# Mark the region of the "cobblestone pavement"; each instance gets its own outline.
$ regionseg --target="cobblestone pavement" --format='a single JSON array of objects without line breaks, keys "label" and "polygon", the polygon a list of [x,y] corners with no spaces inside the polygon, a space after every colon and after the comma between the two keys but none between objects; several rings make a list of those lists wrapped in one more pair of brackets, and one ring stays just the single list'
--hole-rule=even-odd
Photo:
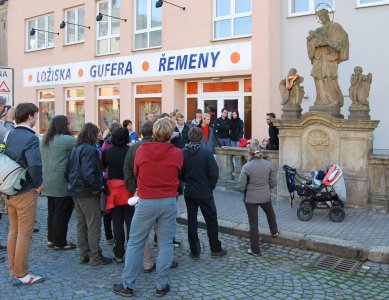
[{"label": "cobblestone pavement", "polygon": [[[389,265],[366,262],[352,277],[335,271],[315,269],[311,264],[321,257],[319,253],[270,244],[262,244],[262,257],[252,257],[245,253],[250,244],[246,239],[224,234],[219,235],[223,245],[228,249],[228,256],[216,259],[211,259],[205,231],[200,229],[200,236],[203,252],[199,261],[193,261],[189,256],[186,234],[187,226],[178,225],[177,239],[182,241],[182,247],[174,251],[180,266],[173,271],[171,277],[171,292],[164,298],[169,299],[370,299],[389,299]],[[80,265],[78,261],[77,250],[69,251],[55,251],[46,247],[46,223],[47,211],[45,198],[39,199],[37,222],[41,232],[33,234],[33,243],[30,258],[30,267],[33,272],[44,275],[47,279],[44,283],[33,286],[14,287],[11,283],[7,263],[0,263],[0,299],[123,299],[111,292],[112,285],[119,282],[123,265],[113,264],[109,266],[95,267]],[[141,273],[134,298],[139,299],[154,299],[154,273],[150,274]],[[73,215],[70,225],[69,241],[76,241],[75,232],[75,219]],[[101,244],[105,255],[112,255],[112,249],[102,240]],[[4,237],[0,236],[2,242]]]},{"label": "cobblestone pavement", "polygon": [[[345,208],[346,216],[344,220],[339,223],[335,223],[330,220],[328,216],[328,209],[318,209],[314,211],[312,219],[306,223],[299,220],[296,213],[299,206],[299,201],[295,200],[291,209],[290,201],[277,200],[272,201],[280,231],[285,232],[297,233],[311,236],[324,237],[349,242],[357,246],[366,247],[389,246],[389,236],[388,232],[389,224],[389,214],[369,211],[365,211],[351,208]],[[242,200],[244,195],[238,192],[228,191],[218,187],[214,192],[214,196],[219,218],[221,225],[225,220],[230,227],[248,229],[248,223],[247,214]],[[270,234],[265,215],[261,209],[259,209],[259,224],[260,232]],[[186,208],[184,198],[180,197],[178,206],[179,211],[185,219],[186,217]]]}]

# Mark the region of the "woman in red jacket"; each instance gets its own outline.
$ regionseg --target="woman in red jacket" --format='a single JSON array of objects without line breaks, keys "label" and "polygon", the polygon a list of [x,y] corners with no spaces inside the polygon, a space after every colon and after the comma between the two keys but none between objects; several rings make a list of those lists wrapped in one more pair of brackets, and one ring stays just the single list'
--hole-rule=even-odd
[{"label": "woman in red jacket", "polygon": [[134,173],[137,178],[139,199],[132,222],[130,232],[130,239],[127,247],[125,265],[122,276],[122,283],[113,285],[113,292],[125,296],[132,296],[137,276],[143,270],[142,263],[145,242],[154,223],[158,225],[159,250],[156,267],[156,296],[164,296],[170,289],[168,278],[173,259],[174,251],[172,241],[175,236],[177,207],[176,199],[179,182],[178,176],[183,164],[183,152],[169,142],[175,126],[173,121],[167,118],[156,120],[153,126],[153,135],[154,141],[143,144],[136,152],[134,167]]}]

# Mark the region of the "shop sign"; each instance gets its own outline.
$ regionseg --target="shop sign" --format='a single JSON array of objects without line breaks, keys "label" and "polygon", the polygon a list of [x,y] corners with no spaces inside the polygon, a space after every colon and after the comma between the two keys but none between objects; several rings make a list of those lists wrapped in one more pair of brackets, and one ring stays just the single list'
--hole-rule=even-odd
[{"label": "shop sign", "polygon": [[39,67],[37,68],[24,69],[23,74],[23,81],[24,87],[47,86],[52,85],[99,81],[161,76],[195,74],[213,72],[221,72],[251,70],[251,42],[238,43],[227,44],[205,47],[183,49],[163,52],[159,52],[129,56],[72,63],[68,64]]},{"label": "shop sign", "polygon": [[14,93],[13,89],[14,85],[13,69],[9,68],[0,68],[0,96],[1,96],[7,99],[7,104],[9,105],[13,105],[14,101]]}]

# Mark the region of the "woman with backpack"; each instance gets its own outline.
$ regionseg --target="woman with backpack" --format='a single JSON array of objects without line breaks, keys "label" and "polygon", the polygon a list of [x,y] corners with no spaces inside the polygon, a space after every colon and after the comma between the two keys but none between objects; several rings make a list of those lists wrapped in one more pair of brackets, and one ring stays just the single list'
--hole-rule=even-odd
[{"label": "woman with backpack", "polygon": [[48,197],[48,212],[47,225],[48,227],[47,246],[56,250],[68,250],[75,249],[76,245],[67,241],[68,224],[73,210],[74,203],[67,188],[67,183],[64,175],[68,160],[69,155],[75,144],[75,139],[70,131],[68,118],[63,115],[57,115],[51,121],[47,132],[44,136],[40,148],[42,160],[42,166],[44,186],[41,194]]}]

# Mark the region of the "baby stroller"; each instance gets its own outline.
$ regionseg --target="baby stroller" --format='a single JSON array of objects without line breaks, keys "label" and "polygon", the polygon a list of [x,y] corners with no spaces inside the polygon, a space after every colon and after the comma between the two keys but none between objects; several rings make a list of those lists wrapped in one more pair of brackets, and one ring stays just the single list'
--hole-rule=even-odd
[{"label": "baby stroller", "polygon": [[312,171],[312,179],[303,176],[297,173],[296,169],[284,164],[283,169],[285,171],[286,181],[291,200],[291,207],[295,190],[302,200],[296,214],[301,221],[308,221],[312,218],[314,209],[329,209],[329,217],[332,222],[342,222],[345,216],[344,203],[342,200],[346,200],[346,194],[345,185],[341,168],[338,165],[332,164],[326,172],[322,171]]}]

